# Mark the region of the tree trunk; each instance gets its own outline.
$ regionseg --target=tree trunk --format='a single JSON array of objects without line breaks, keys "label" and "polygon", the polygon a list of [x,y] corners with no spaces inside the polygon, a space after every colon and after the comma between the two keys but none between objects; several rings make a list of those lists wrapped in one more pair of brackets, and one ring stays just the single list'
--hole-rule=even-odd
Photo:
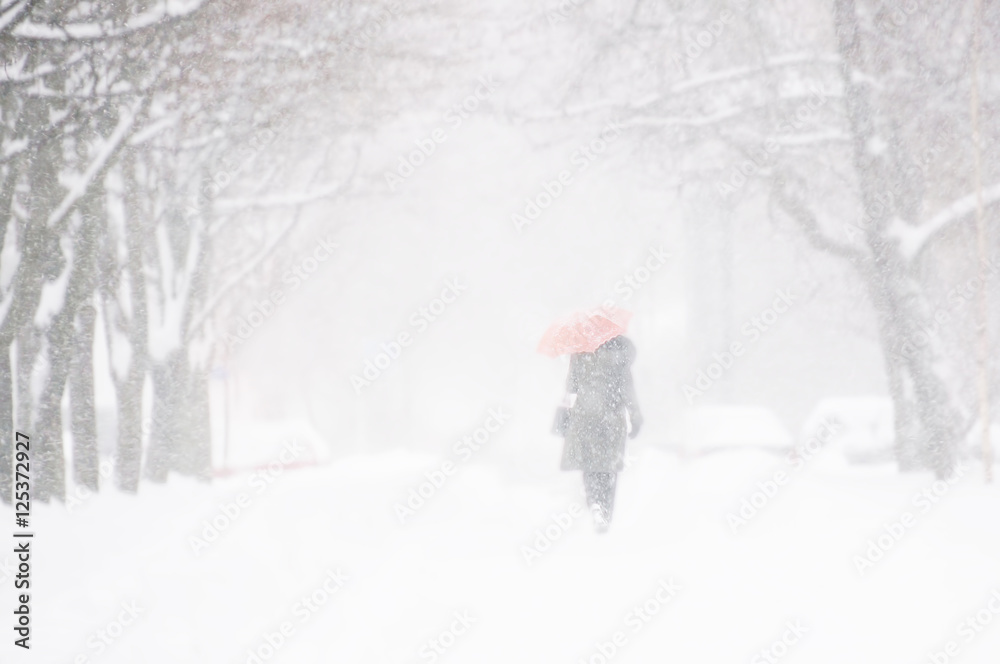
[{"label": "tree trunk", "polygon": [[905,360],[897,353],[889,351],[893,346],[893,339],[896,332],[892,324],[891,318],[879,314],[880,344],[882,348],[889,390],[894,412],[894,455],[900,470],[904,472],[920,469],[921,465],[918,440],[919,436],[919,423],[915,410],[916,406],[906,390],[904,377],[906,372]]},{"label": "tree trunk", "polygon": [[61,403],[65,388],[68,371],[68,358],[73,349],[64,326],[55,323],[49,332],[47,339],[48,374],[36,405],[34,421],[35,439],[35,452],[32,456],[33,499],[47,503],[53,496],[61,500],[65,500],[65,465]]},{"label": "tree trunk", "polygon": [[[896,446],[900,468],[907,469],[915,462],[943,477],[950,475],[955,465],[959,417],[952,404],[944,383],[934,370],[936,354],[932,343],[918,344],[918,333],[932,328],[923,312],[921,289],[909,276],[907,263],[899,253],[898,243],[887,238],[887,224],[894,213],[905,216],[907,211],[917,209],[914,200],[897,200],[906,197],[893,182],[889,151],[871,149],[878,144],[890,145],[891,139],[881,137],[867,81],[861,74],[866,72],[865,54],[854,0],[834,0],[833,11],[838,50],[841,57],[845,102],[851,138],[853,166],[857,176],[865,222],[865,234],[870,255],[860,268],[879,318],[880,336],[896,413]],[[898,349],[904,349],[900,357],[891,357]]]},{"label": "tree trunk", "polygon": [[164,482],[171,471],[208,480],[211,475],[211,453],[207,378],[203,373],[191,369],[186,348],[173,351],[165,363],[155,365],[153,369],[154,399],[153,427],[145,475],[154,482]]},{"label": "tree trunk", "polygon": [[916,296],[906,291],[907,279],[897,273],[880,274],[869,283],[878,317],[880,337],[895,414],[896,454],[901,471],[921,467],[933,470],[938,477],[950,477],[957,460],[957,440],[960,430],[960,418],[943,381],[934,370],[939,355],[926,331],[933,328],[913,302]]},{"label": "tree trunk", "polygon": [[75,348],[71,362],[69,383],[70,397],[70,429],[73,441],[73,473],[74,481],[92,491],[97,491],[99,487],[99,458],[97,446],[96,415],[94,400],[93,351],[95,316],[95,309],[88,305],[82,307],[77,317]]},{"label": "tree trunk", "polygon": [[145,381],[145,372],[130,371],[129,377],[116,386],[117,415],[118,425],[115,461],[116,485],[120,490],[131,493],[137,493],[141,471],[142,447],[142,403],[143,385]]},{"label": "tree trunk", "polygon": [[29,323],[22,327],[18,335],[15,351],[17,365],[14,386],[16,401],[14,413],[15,425],[18,429],[30,435],[30,430],[33,426],[32,410],[34,399],[31,389],[31,378],[40,350],[41,336],[33,324]]},{"label": "tree trunk", "polygon": [[184,453],[181,459],[185,462],[178,469],[181,473],[207,481],[211,479],[211,438],[208,377],[204,371],[192,369],[188,397],[186,428],[186,436],[184,442]]},{"label": "tree trunk", "polygon": [[931,348],[916,350],[908,360],[909,375],[913,383],[917,412],[921,425],[922,435],[919,440],[921,457],[924,466],[933,470],[938,478],[946,478],[951,476],[955,469],[960,431],[960,417],[945,383],[933,368],[938,358]]},{"label": "tree trunk", "polygon": [[[106,275],[105,284],[113,284],[105,293],[109,347],[114,343],[128,343],[130,362],[124,377],[114,374],[118,425],[115,458],[116,485],[120,490],[131,493],[138,492],[142,466],[143,437],[142,414],[143,394],[148,367],[148,320],[146,282],[143,267],[144,234],[149,225],[138,201],[140,185],[136,178],[135,150],[130,149],[123,152],[121,169],[122,189],[120,193],[124,215],[122,232],[126,250],[124,271]],[[118,299],[123,297],[121,281],[126,280],[130,314],[127,320]],[[113,255],[105,264],[117,265],[117,256]]]},{"label": "tree trunk", "polygon": [[[12,373],[11,355],[14,348],[13,335],[8,335],[7,339],[0,339],[0,502],[11,504],[12,498],[14,468],[13,463],[13,441],[15,433],[14,416],[14,395],[15,379]],[[0,193],[0,253],[2,253],[9,226],[14,219],[11,205],[19,171],[19,163],[15,161],[9,165]]]},{"label": "tree trunk", "polygon": [[0,501],[11,505],[13,484],[13,442],[14,434],[13,409],[13,377],[11,373],[10,347],[0,347]]},{"label": "tree trunk", "polygon": [[[43,465],[36,492],[44,502],[52,495],[65,501],[65,463],[62,432],[61,400],[69,377],[72,358],[78,347],[73,338],[77,311],[93,296],[96,282],[95,255],[97,247],[97,229],[100,218],[98,212],[102,210],[103,188],[95,184],[83,202],[81,222],[76,231],[73,244],[73,256],[67,281],[63,307],[53,318],[47,333],[48,374],[38,407],[36,423],[41,443]],[[89,412],[81,417],[95,419],[92,396]],[[91,343],[92,347],[92,324],[91,320]]]},{"label": "tree trunk", "polygon": [[76,311],[75,340],[69,378],[70,404],[70,427],[74,448],[73,459],[74,481],[96,492],[99,487],[99,457],[97,445],[96,414],[94,399],[93,351],[96,310],[91,304],[97,281],[96,258],[98,243],[102,238],[106,213],[104,185],[100,181],[92,184],[90,190],[80,203],[82,218],[75,244],[76,256],[71,277],[77,281],[68,285],[67,304],[70,308],[69,317]]},{"label": "tree trunk", "polygon": [[187,388],[187,357],[182,348],[172,352],[164,363],[154,363],[152,368],[153,388],[154,395],[153,402],[152,428],[146,466],[146,476],[152,481],[160,483],[165,482],[170,471],[178,468],[180,464],[178,458],[182,448],[181,441],[183,434],[182,422],[186,403],[185,392]]}]

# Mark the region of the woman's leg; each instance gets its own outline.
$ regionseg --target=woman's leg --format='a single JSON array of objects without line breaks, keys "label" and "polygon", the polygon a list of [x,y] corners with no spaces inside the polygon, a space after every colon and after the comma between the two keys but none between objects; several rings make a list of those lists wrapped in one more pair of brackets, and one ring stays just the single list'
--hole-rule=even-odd
[{"label": "woman's leg", "polygon": [[617,473],[606,473],[606,483],[607,481],[605,509],[606,507],[606,519],[610,522],[613,511],[616,493],[617,477]]},{"label": "woman's leg", "polygon": [[599,482],[597,478],[598,473],[583,471],[583,482],[585,491],[587,507],[590,508],[599,503],[598,502]]},{"label": "woman's leg", "polygon": [[602,521],[605,526],[610,522],[613,510],[616,485],[617,473],[599,472],[585,472],[583,476],[587,502],[592,511],[595,507],[599,510],[599,515],[595,513],[595,519]]}]

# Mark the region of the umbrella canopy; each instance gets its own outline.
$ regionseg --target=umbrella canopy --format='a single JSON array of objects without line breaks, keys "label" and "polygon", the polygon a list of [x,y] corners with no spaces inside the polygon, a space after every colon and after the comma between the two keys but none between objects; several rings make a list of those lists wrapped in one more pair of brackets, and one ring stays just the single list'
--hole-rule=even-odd
[{"label": "umbrella canopy", "polygon": [[577,313],[562,321],[556,322],[547,329],[540,342],[537,350],[542,353],[551,357],[556,357],[560,355],[594,351],[607,341],[626,332],[631,313],[623,309],[609,308]]}]

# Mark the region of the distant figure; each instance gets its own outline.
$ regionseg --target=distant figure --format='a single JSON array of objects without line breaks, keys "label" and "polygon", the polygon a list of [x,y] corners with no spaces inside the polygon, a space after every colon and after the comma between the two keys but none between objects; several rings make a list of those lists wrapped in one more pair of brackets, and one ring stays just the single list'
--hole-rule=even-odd
[{"label": "distant figure", "polygon": [[587,501],[597,530],[604,533],[609,525],[613,511],[617,474],[624,466],[626,434],[633,438],[637,435],[643,420],[636,401],[631,368],[635,355],[635,345],[625,337],[619,335],[603,343],[592,353],[572,353],[567,383],[568,409],[557,425],[557,431],[565,436],[561,466],[562,470],[582,470]]}]

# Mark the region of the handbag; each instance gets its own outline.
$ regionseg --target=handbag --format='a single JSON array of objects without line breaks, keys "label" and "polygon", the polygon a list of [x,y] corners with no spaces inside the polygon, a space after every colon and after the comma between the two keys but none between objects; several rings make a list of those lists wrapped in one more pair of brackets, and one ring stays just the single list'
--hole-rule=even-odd
[{"label": "handbag", "polygon": [[568,429],[572,413],[572,408],[564,406],[560,406],[556,408],[555,418],[553,424],[552,431],[555,435],[564,436]]}]

